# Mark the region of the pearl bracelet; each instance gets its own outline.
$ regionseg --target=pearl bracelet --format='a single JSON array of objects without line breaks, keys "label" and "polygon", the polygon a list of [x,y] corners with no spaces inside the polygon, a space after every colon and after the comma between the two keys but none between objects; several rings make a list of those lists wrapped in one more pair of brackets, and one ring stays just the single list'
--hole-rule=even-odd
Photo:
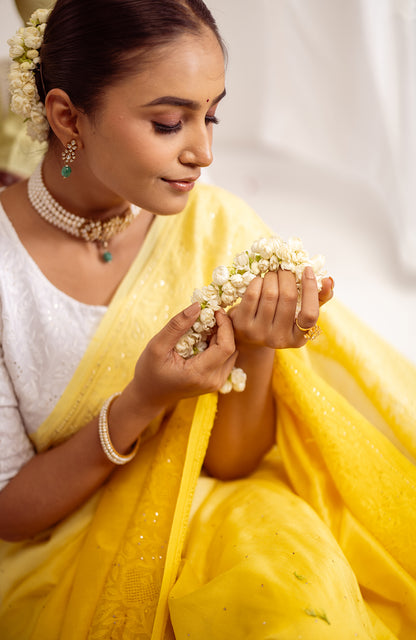
[{"label": "pearl bracelet", "polygon": [[140,442],[140,437],[137,441],[132,451],[127,455],[119,454],[114,448],[111,441],[108,429],[108,415],[111,405],[115,399],[121,395],[121,392],[117,392],[111,396],[104,402],[99,415],[99,432],[100,442],[103,450],[108,459],[114,464],[121,465],[128,463],[134,458],[138,450]]}]

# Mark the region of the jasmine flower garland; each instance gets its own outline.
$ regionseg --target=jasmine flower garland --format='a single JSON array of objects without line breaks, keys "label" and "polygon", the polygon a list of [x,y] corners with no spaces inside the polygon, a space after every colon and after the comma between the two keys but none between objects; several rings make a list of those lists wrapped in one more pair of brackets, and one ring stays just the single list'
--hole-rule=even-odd
[{"label": "jasmine flower garland", "polygon": [[15,35],[7,41],[9,45],[9,55],[12,60],[9,76],[11,99],[11,110],[24,118],[27,123],[27,133],[33,139],[43,143],[48,137],[49,127],[44,106],[40,100],[35,79],[35,71],[40,62],[40,48],[42,44],[45,29],[50,10],[44,9],[39,9],[32,14],[27,27],[21,27]]},{"label": "jasmine flower garland", "polygon": [[[296,278],[298,297],[296,315],[300,312],[301,302],[301,281],[303,272],[306,266],[311,266],[315,274],[319,292],[322,287],[322,280],[327,274],[324,268],[324,257],[319,255],[311,259],[305,250],[300,239],[292,237],[287,242],[276,235],[269,238],[261,238],[254,242],[250,249],[236,255],[230,267],[218,266],[213,272],[211,284],[194,290],[191,302],[198,302],[201,306],[201,312],[197,320],[189,331],[180,339],[175,348],[182,357],[189,358],[205,350],[216,323],[215,314],[216,310],[234,305],[243,295],[252,279],[259,275],[263,276],[269,271],[277,271],[279,268],[293,272]],[[233,390],[240,392],[245,389],[246,381],[246,374],[241,368],[234,368],[226,382],[220,390],[221,393],[227,393]]]}]

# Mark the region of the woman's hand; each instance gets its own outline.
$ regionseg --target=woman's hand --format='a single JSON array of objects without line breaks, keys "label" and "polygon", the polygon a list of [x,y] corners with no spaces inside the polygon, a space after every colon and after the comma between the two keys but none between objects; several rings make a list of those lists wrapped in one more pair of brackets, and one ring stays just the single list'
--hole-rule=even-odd
[{"label": "woman's hand", "polygon": [[[182,398],[202,394],[220,388],[231,371],[237,357],[231,321],[222,310],[217,314],[217,330],[206,351],[186,361],[173,350],[179,339],[194,323],[200,312],[199,305],[194,304],[177,315],[151,340],[138,360],[134,378],[112,405],[109,417],[110,437],[114,447],[118,452],[126,454],[151,420],[166,407],[174,404]],[[7,485],[0,493],[0,537],[9,540],[22,540],[37,534],[57,522],[77,508],[98,489],[115,467],[104,454],[98,436],[98,418],[96,417],[61,445],[34,456]]]},{"label": "woman's hand", "polygon": [[[244,392],[219,396],[218,409],[205,460],[205,467],[213,476],[226,480],[245,476],[256,468],[264,454],[272,447],[276,440],[276,409],[272,392],[272,374],[275,348],[299,347],[305,344],[304,333],[296,327],[295,320],[297,301],[297,289],[294,275],[289,271],[268,272],[264,278],[256,277],[249,285],[240,304],[229,311],[233,324],[238,353],[237,365],[242,367],[247,374],[247,384]],[[304,273],[302,284],[303,293],[302,306],[298,319],[299,324],[305,328],[315,326],[319,315],[319,307],[332,297],[333,282],[329,278],[324,280],[322,289],[319,295],[313,270],[307,268]]]},{"label": "woman's hand", "polygon": [[[295,324],[297,300],[297,289],[295,277],[291,272],[280,269],[276,272],[268,272],[263,278],[257,277],[250,283],[240,303],[228,312],[233,324],[237,348],[260,348],[265,347],[276,349],[304,346],[305,342],[304,333]],[[298,319],[299,325],[306,329],[313,327],[317,322],[319,315],[319,306],[331,299],[333,283],[329,277],[324,280],[322,290],[318,293],[316,279],[311,267],[306,267],[302,279],[302,304]]]},{"label": "woman's hand", "polygon": [[144,404],[153,410],[160,411],[186,397],[195,396],[218,390],[223,384],[234,366],[237,356],[231,320],[223,310],[216,312],[216,330],[206,350],[186,360],[175,351],[175,346],[179,340],[192,326],[199,316],[200,310],[199,304],[195,303],[171,319],[165,327],[150,341],[137,362],[134,379],[130,385],[142,413]]}]

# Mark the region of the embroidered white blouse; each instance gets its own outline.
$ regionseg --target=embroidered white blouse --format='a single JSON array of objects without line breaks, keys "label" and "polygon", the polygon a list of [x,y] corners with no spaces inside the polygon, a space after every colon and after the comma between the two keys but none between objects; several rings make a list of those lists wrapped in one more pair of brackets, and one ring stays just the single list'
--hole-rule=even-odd
[{"label": "embroidered white blouse", "polygon": [[90,340],[106,310],[105,306],[92,306],[77,301],[56,288],[43,274],[20,241],[9,219],[0,204],[0,491],[35,453],[28,435],[36,430],[54,407],[71,378]]}]

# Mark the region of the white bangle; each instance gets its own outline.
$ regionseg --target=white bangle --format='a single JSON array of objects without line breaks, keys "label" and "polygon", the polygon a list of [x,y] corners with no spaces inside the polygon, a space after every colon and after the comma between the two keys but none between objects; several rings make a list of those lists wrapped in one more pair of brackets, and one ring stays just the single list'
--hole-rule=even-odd
[{"label": "white bangle", "polygon": [[111,441],[108,429],[108,415],[111,405],[115,399],[121,395],[121,392],[117,392],[111,396],[104,402],[99,415],[99,432],[100,442],[103,450],[108,459],[113,463],[119,465],[125,464],[131,461],[135,456],[139,447],[140,437],[137,441],[132,451],[127,455],[119,454],[114,448]]}]

